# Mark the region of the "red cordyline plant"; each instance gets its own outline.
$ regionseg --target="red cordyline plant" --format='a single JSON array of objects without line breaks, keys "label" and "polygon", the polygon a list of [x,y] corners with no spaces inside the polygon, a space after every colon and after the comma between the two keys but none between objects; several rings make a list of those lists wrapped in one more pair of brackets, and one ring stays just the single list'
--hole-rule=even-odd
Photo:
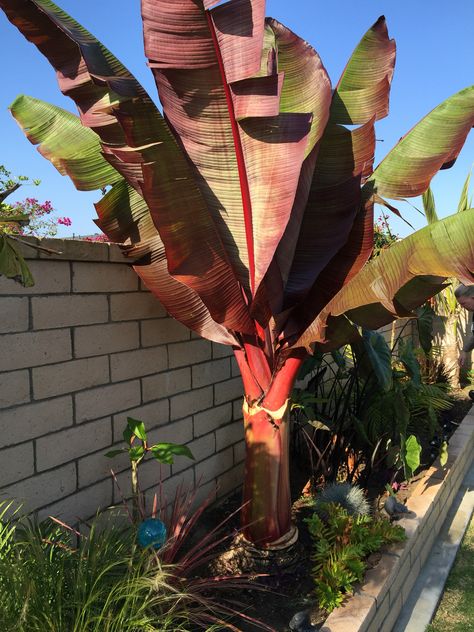
[{"label": "red cordyline plant", "polygon": [[435,223],[391,247],[366,266],[373,247],[373,204],[418,195],[426,190],[434,173],[453,164],[474,121],[474,87],[467,88],[449,98],[411,129],[374,170],[375,121],[386,116],[396,51],[382,16],[363,36],[334,89],[316,50],[279,22],[265,17],[265,0],[142,0],[145,52],[157,84],[163,115],[134,77],[100,42],[49,0],[0,0],[8,19],[46,56],[55,69],[61,91],[75,101],[80,117],[23,95],[12,106],[12,112],[28,137],[61,172],[69,175],[80,190],[112,187],[96,205],[99,226],[112,241],[122,242],[138,274],[174,318],[209,340],[232,346],[243,378],[246,461],[243,521],[247,538],[260,546],[285,546],[296,537],[290,517],[288,398],[303,359],[315,348],[332,350],[359,334],[354,324],[374,329],[399,317],[413,317],[413,309],[438,291],[448,275],[473,283],[474,210]]}]

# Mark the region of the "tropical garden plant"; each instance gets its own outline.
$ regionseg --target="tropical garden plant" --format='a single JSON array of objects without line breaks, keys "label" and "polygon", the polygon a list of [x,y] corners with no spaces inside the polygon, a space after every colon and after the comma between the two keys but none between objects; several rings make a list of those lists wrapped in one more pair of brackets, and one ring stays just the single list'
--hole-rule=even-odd
[{"label": "tropical garden plant", "polygon": [[265,0],[142,0],[145,52],[157,84],[163,115],[129,71],[96,39],[50,0],[0,0],[8,19],[45,55],[55,69],[61,91],[75,101],[80,117],[27,96],[18,97],[10,109],[28,137],[61,173],[68,174],[80,190],[111,188],[96,205],[99,226],[111,240],[121,242],[137,273],[174,318],[209,340],[232,346],[243,378],[246,462],[243,521],[247,538],[263,546],[282,545],[294,539],[290,508],[288,399],[295,378],[306,356],[316,348],[334,349],[358,334],[356,324],[372,329],[412,313],[414,309],[442,288],[445,277],[456,276],[466,283],[473,282],[473,210],[438,222],[389,248],[366,266],[373,247],[373,206],[390,198],[414,197],[426,190],[434,173],[453,164],[474,121],[474,87],[464,89],[443,102],[409,132],[374,170],[375,121],[386,116],[395,59],[395,42],[389,39],[384,17],[379,18],[360,41],[334,89],[316,50],[275,19],[265,19]]},{"label": "tropical garden plant", "polygon": [[9,204],[5,200],[22,186],[27,185],[39,186],[40,180],[30,180],[27,176],[21,175],[15,178],[4,165],[0,165],[0,274],[17,281],[26,287],[32,286],[34,281],[30,271],[18,247],[17,243],[23,243],[30,247],[42,250],[52,255],[52,251],[22,239],[23,236],[46,237],[55,237],[58,225],[72,225],[69,217],[54,217],[52,214],[54,210],[50,201],[40,202],[36,198],[28,197],[23,200]]}]

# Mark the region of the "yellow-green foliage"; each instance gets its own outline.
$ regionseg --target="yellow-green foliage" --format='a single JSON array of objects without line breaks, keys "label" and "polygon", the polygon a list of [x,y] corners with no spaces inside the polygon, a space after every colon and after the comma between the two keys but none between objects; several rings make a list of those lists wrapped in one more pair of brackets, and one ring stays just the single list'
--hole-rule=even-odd
[{"label": "yellow-green foliage", "polygon": [[368,555],[381,549],[384,545],[405,540],[406,535],[402,527],[393,525],[386,520],[364,515],[350,515],[346,509],[335,503],[328,503],[324,508],[324,520],[316,513],[307,520],[310,533],[313,539],[313,551],[311,558],[314,563],[312,570],[316,595],[321,608],[330,612],[341,604],[345,596],[351,594],[354,583],[362,580],[366,567],[366,559]]}]

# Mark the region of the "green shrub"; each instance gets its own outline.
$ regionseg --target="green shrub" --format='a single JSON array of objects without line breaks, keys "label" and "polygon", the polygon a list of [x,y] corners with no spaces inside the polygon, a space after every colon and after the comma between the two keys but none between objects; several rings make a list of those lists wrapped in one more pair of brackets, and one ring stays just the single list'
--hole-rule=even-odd
[{"label": "green shrub", "polygon": [[381,549],[384,545],[405,540],[405,534],[402,527],[393,525],[386,520],[364,515],[350,515],[347,510],[335,503],[321,505],[324,515],[324,520],[316,513],[307,521],[313,541],[313,552],[311,558],[314,563],[312,570],[316,595],[320,607],[329,613],[341,604],[346,595],[352,594],[353,585],[363,579],[367,556]]},{"label": "green shrub", "polygon": [[[218,581],[227,578],[186,577],[186,569],[191,569],[193,560],[184,560],[178,564],[165,563],[154,550],[140,550],[135,543],[135,528],[131,526],[127,528],[119,527],[103,514],[94,520],[86,536],[52,520],[41,522],[11,514],[12,503],[0,503],[0,630],[7,632],[192,632],[198,630],[239,629],[227,622],[238,613],[235,609],[236,598],[229,604],[225,594],[220,596],[217,589],[232,590],[232,582]],[[259,629],[270,629],[252,619]]]}]

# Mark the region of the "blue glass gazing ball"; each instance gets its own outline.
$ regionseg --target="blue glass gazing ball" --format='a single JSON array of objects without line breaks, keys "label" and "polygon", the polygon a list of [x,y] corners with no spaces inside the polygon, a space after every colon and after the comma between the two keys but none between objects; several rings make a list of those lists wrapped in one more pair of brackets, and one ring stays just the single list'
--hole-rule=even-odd
[{"label": "blue glass gazing ball", "polygon": [[166,541],[167,533],[165,524],[159,519],[150,518],[142,522],[138,527],[137,538],[139,545],[143,548],[147,548],[151,546],[155,549],[161,548]]}]

